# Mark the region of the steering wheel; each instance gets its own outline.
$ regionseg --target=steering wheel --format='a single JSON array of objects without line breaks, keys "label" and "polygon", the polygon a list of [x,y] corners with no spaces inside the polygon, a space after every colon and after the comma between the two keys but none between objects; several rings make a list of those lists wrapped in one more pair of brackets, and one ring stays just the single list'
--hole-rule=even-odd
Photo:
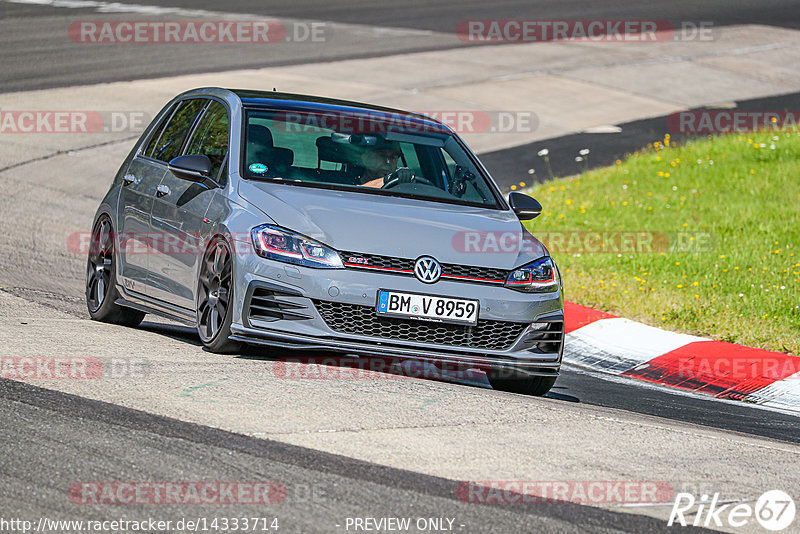
[{"label": "steering wheel", "polygon": [[400,167],[391,173],[386,177],[385,182],[381,189],[390,189],[402,183],[419,183],[435,187],[434,184],[424,177],[417,177],[409,167]]}]

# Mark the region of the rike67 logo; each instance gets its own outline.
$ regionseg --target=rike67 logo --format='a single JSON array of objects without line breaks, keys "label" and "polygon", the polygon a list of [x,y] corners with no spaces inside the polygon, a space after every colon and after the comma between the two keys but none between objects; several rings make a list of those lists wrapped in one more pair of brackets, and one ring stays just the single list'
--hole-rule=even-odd
[{"label": "rike67 logo", "polygon": [[786,492],[779,490],[770,490],[761,495],[753,506],[751,503],[736,501],[721,501],[719,493],[715,493],[711,499],[705,494],[699,500],[689,493],[677,493],[668,522],[668,526],[679,525],[683,526],[722,527],[726,526],[737,528],[752,525],[754,520],[763,528],[770,531],[781,531],[789,527],[793,523],[796,513],[796,506],[794,500]]}]

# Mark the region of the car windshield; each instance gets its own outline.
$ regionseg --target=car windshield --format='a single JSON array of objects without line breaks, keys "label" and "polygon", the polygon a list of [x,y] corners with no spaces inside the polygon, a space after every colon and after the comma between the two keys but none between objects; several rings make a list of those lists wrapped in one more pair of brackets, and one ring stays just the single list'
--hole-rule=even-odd
[{"label": "car windshield", "polygon": [[245,112],[243,176],[251,180],[278,180],[299,184],[468,205],[498,208],[498,200],[487,179],[453,135],[440,125],[404,115],[372,111],[301,112],[251,109]]}]

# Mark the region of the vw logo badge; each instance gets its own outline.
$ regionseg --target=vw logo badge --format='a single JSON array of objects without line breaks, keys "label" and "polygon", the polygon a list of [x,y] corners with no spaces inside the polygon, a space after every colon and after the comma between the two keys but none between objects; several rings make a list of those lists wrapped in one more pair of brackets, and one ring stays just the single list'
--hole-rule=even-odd
[{"label": "vw logo badge", "polygon": [[441,276],[441,266],[437,260],[429,256],[425,256],[418,259],[415,264],[414,271],[416,277],[421,281],[429,284],[437,282]]}]

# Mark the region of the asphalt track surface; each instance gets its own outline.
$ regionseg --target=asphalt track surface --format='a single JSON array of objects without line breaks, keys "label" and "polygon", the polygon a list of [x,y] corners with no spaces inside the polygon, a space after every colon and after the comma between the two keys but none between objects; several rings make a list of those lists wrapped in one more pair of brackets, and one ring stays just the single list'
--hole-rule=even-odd
[{"label": "asphalt track surface", "polygon": [[[742,24],[759,24],[800,29],[800,1],[770,0],[757,2],[752,0],[683,0],[657,3],[634,0],[596,2],[551,0],[545,1],[509,0],[499,2],[438,0],[364,1],[234,1],[226,2],[177,0],[165,3],[127,1],[121,4],[147,4],[296,20],[314,20],[330,22],[324,48],[308,42],[291,42],[263,45],[205,47],[189,44],[159,47],[157,55],[149,44],[77,44],[68,39],[67,30],[70,22],[92,20],[147,20],[151,17],[136,13],[117,13],[88,8],[70,8],[0,2],[0,63],[3,67],[0,92],[4,92],[186,74],[377,56],[471,45],[461,42],[454,33],[460,21],[474,19],[519,19],[532,20],[580,19],[666,20],[676,28],[685,23],[711,22],[715,26]],[[167,20],[216,20],[219,16],[172,15]],[[370,32],[373,27],[398,30]],[[361,30],[355,35],[350,25],[357,25]],[[412,72],[401,73],[400,77],[414,76]]]},{"label": "asphalt track surface", "polygon": [[[560,177],[578,174],[589,168],[608,166],[642,148],[649,143],[663,141],[665,134],[669,134],[673,142],[682,142],[692,138],[705,137],[706,133],[677,132],[668,125],[668,115],[615,125],[621,130],[617,133],[579,133],[549,139],[504,150],[481,154],[481,160],[491,172],[494,179],[504,188],[515,185],[521,177],[529,183],[547,181],[550,177],[544,160],[537,155],[540,150],[548,149],[553,176]],[[800,92],[777,96],[737,101],[735,108],[737,112],[753,111],[770,112],[792,111],[800,109]],[[588,148],[591,152],[586,161],[579,164],[574,161],[580,150]],[[530,168],[535,172],[530,174]],[[708,108],[695,108],[701,110]]]},{"label": "asphalt track surface", "polygon": [[[63,497],[76,480],[278,480],[290,488],[317,488],[315,496],[289,493],[285,502],[258,515],[277,516],[287,532],[332,532],[348,516],[458,517],[464,532],[654,532],[666,529],[662,520],[567,503],[500,507],[466,505],[454,497],[455,481],[388,467],[292,445],[240,435],[12,381],[0,380],[0,439],[5,453],[0,457],[0,475],[4,479],[0,508],[21,517],[51,516],[108,519],[122,512],[115,508],[76,506]],[[461,19],[474,18],[641,18],[674,20],[713,20],[716,25],[758,23],[800,28],[800,2],[675,2],[656,5],[631,2],[586,3],[582,2],[371,2],[228,2],[225,11],[449,33]],[[66,16],[64,8],[1,3],[0,24],[35,29],[21,41],[7,32],[0,37],[3,72],[0,91],[24,91],[42,88],[174,74],[397,53],[399,49],[361,50],[348,41],[325,57],[297,46],[296,57],[247,53],[234,56],[215,48],[198,60],[195,47],[177,48],[155,59],[132,46],[115,50],[57,51],[64,44],[52,34],[54,20]],[[609,378],[568,367],[548,397],[552,402],[583,403],[791,443],[800,443],[797,417]],[[570,174],[571,152],[584,147],[593,148],[592,166],[606,163],[663,134],[663,118],[622,125],[622,134],[575,135],[484,156],[496,175],[515,175],[536,166],[535,150],[549,146],[556,174]],[[160,515],[163,519],[220,515],[218,510],[192,505],[170,508],[127,507],[123,512],[128,519]],[[7,291],[80,315],[73,295],[36,295],[34,279],[29,290]],[[745,109],[797,109],[798,95],[740,103]],[[198,339],[187,329],[148,322],[144,328],[184,341],[194,350]],[[408,51],[461,45],[432,36],[405,45]],[[220,3],[175,1],[169,5],[219,11]],[[70,9],[69,17],[96,18],[93,10]],[[226,515],[252,515],[252,509],[231,507]],[[519,396],[486,389],[482,394],[500,398]]]},{"label": "asphalt track surface", "polygon": [[[133,521],[152,517],[162,520],[208,517],[267,517],[270,524],[277,517],[282,531],[307,533],[345,531],[346,517],[374,517],[455,518],[454,532],[665,532],[664,521],[564,502],[475,505],[456,498],[457,482],[390,468],[268,440],[252,438],[9,381],[0,381],[0,422],[3,428],[20,429],[12,435],[3,433],[0,438],[4,450],[15,452],[1,456],[0,467],[5,483],[0,496],[0,509],[36,523],[40,517],[80,518],[84,520],[106,520],[120,516]],[[75,481],[90,482],[99,479],[112,472],[116,480],[135,481],[201,480],[206,481],[242,480],[279,483],[287,489],[285,501],[265,506],[231,505],[221,508],[213,505],[164,505],[155,509],[152,505],[113,506],[78,504],[65,499]],[[20,449],[21,442],[30,446]]]}]

